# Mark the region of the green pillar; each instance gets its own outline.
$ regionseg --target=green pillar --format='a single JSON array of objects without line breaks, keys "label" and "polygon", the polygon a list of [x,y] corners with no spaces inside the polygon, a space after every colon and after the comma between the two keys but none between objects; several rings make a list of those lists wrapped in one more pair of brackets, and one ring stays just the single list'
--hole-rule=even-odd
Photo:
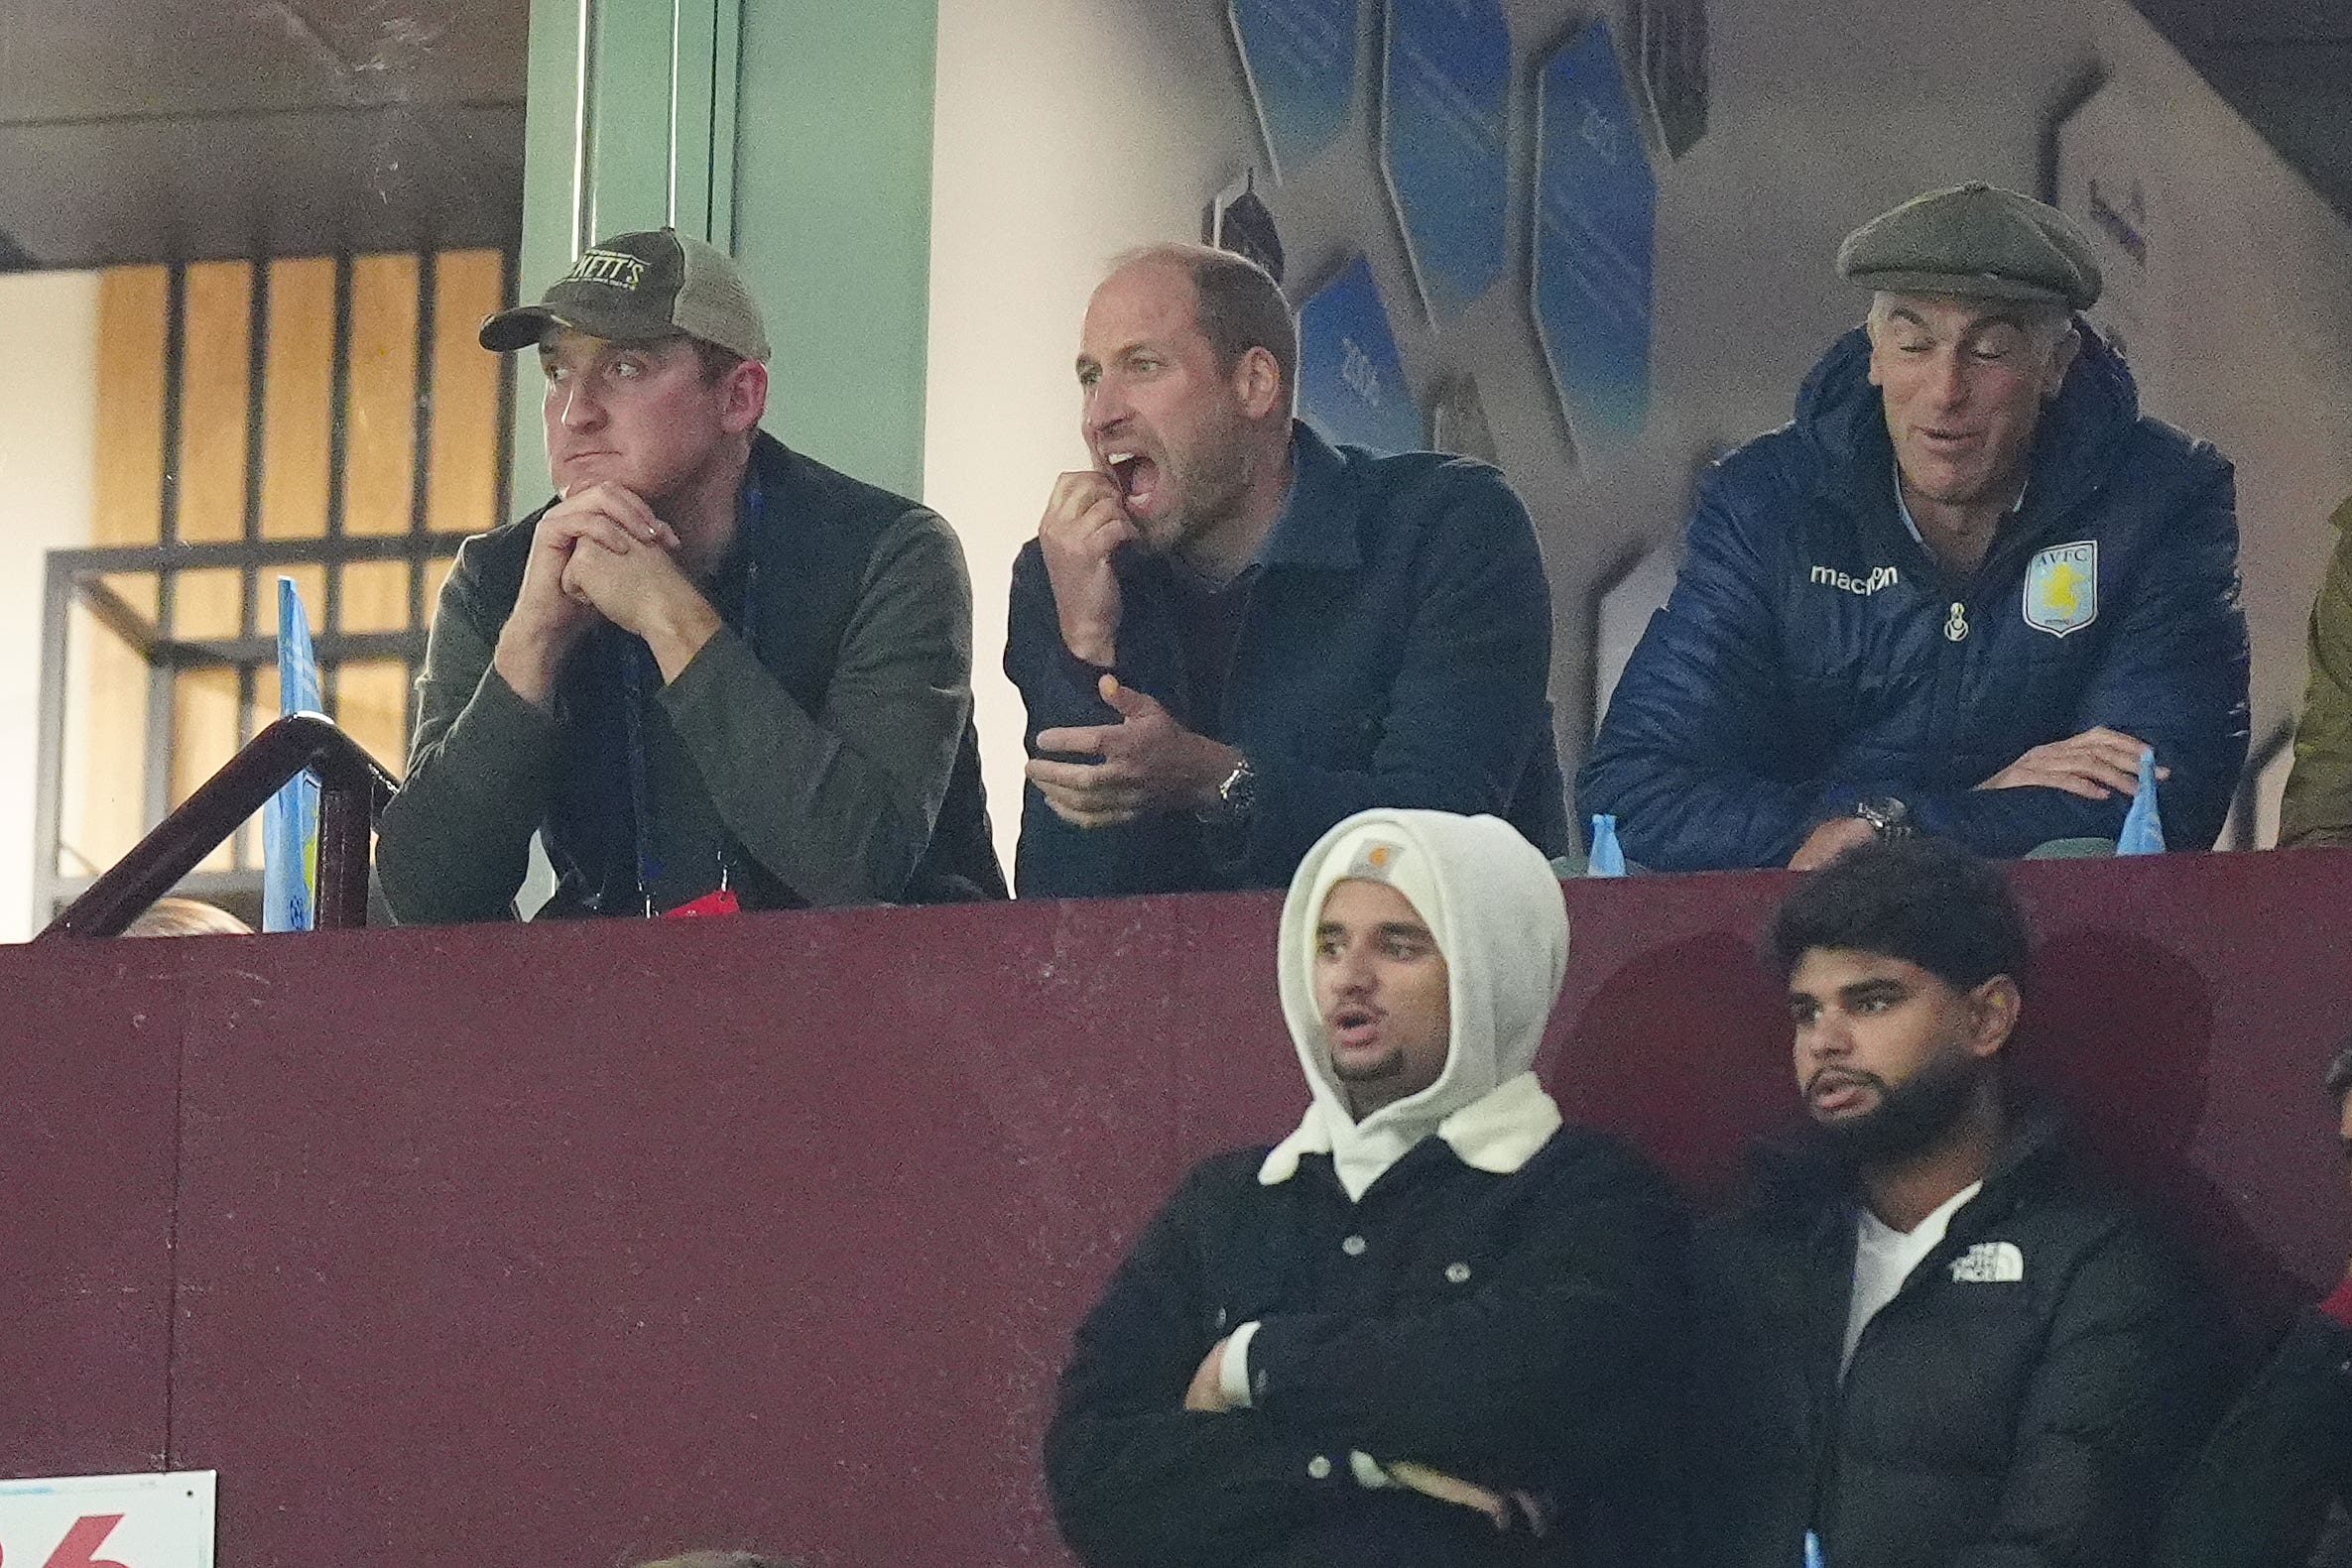
[{"label": "green pillar", "polygon": [[745,0],[742,87],[738,123],[735,221],[740,255],[770,316],[776,356],[769,425],[794,444],[870,482],[920,495],[928,357],[931,146],[937,0]]},{"label": "green pillar", "polygon": [[[735,254],[768,313],[774,356],[768,426],[796,446],[863,478],[915,495],[921,489],[928,341],[931,129],[937,0],[533,0],[520,293],[532,299],[597,236],[669,222]],[[516,511],[544,491],[544,439],[535,375],[519,376],[515,431]]]}]

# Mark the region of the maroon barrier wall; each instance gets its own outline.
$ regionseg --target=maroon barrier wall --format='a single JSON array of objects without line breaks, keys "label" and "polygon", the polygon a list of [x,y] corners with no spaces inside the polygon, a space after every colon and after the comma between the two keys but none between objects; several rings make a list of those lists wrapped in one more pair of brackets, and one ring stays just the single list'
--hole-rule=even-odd
[{"label": "maroon barrier wall", "polygon": [[[1272,895],[634,923],[0,948],[0,1248],[11,1283],[0,1316],[0,1473],[17,1476],[176,1467],[220,1470],[223,1568],[621,1564],[692,1544],[763,1544],[857,1568],[1063,1563],[1038,1491],[1036,1448],[1068,1332],[1137,1226],[1199,1153],[1285,1132],[1304,1099],[1272,985]],[[2352,1017],[2352,853],[2057,863],[2020,869],[2044,954],[2020,1056],[2094,1108],[2093,1133],[2200,1227],[2243,1284],[2272,1269],[2285,1295],[2314,1294],[2352,1248],[2339,1156],[2313,1079]],[[1571,884],[1572,962],[1547,1068],[1574,1115],[1634,1134],[1698,1191],[1728,1180],[1745,1138],[1792,1107],[1781,1008],[1748,954],[1787,878],[1775,874]]]}]

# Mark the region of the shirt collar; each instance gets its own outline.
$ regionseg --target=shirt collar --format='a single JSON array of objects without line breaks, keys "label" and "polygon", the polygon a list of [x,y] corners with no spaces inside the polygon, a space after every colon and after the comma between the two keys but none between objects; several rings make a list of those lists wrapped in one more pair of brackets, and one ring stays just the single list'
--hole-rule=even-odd
[{"label": "shirt collar", "polygon": [[723,595],[740,591],[746,585],[758,552],[758,536],[767,506],[756,460],[747,466],[736,500],[736,527],[726,551],[712,569],[709,580],[699,585]]},{"label": "shirt collar", "polygon": [[1941,1243],[1957,1213],[1982,1192],[1984,1182],[1981,1178],[1961,1189],[1928,1214],[1909,1232],[1898,1231],[1878,1218],[1866,1204],[1858,1204],[1858,1231],[1865,1240],[1875,1238],[1884,1246],[1890,1239],[1910,1244],[1913,1250],[1922,1256]]},{"label": "shirt collar", "polygon": [[1345,459],[1304,422],[1294,419],[1291,448],[1292,480],[1285,504],[1251,564],[1352,570],[1362,563],[1355,522],[1343,505]]},{"label": "shirt collar", "polygon": [[[1925,544],[1922,533],[1909,508],[1904,493],[1903,478],[1898,460],[1894,466],[1894,491],[1898,506],[1900,519],[1914,541],[1924,548]],[[2022,512],[2027,486],[2022,488],[2010,511],[2012,517]]]}]

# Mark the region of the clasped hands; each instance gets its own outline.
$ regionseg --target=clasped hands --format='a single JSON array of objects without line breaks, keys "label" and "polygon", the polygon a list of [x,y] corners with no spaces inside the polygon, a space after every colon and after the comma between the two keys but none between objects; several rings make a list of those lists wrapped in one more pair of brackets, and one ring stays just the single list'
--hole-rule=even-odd
[{"label": "clasped hands", "polygon": [[544,701],[561,662],[598,620],[607,621],[647,641],[667,682],[678,674],[723,622],[678,560],[681,537],[636,494],[618,483],[604,481],[569,492],[537,523],[516,606],[501,634],[497,661],[503,674],[529,700]]},{"label": "clasped hands", "polygon": [[[1443,1503],[1468,1508],[1485,1515],[1499,1532],[1523,1528],[1537,1537],[1546,1534],[1552,1522],[1552,1510],[1545,1499],[1522,1490],[1499,1491],[1410,1460],[1379,1462],[1379,1468],[1389,1483]],[[1235,1409],[1224,1393],[1223,1361],[1230,1339],[1220,1339],[1210,1348],[1194,1372],[1182,1402],[1183,1409],[1219,1415]]]}]

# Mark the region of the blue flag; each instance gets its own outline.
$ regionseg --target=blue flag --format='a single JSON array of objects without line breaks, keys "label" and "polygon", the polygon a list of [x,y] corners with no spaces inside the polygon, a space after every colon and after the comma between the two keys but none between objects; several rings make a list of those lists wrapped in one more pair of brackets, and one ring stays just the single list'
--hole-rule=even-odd
[{"label": "blue flag", "polygon": [[1594,877],[1624,877],[1627,873],[1622,850],[1617,838],[1616,819],[1613,814],[1602,813],[1593,815],[1590,853],[1588,857],[1587,875]]},{"label": "blue flag", "polygon": [[[301,931],[314,928],[319,784],[308,769],[273,795],[264,812],[263,931]],[[322,710],[320,675],[307,614],[293,579],[280,575],[278,652],[282,715]]]},{"label": "blue flag", "polygon": [[2144,747],[2140,755],[2137,792],[2119,835],[2117,850],[2118,855],[2162,854],[2166,848],[2160,807],[2154,749]]}]

